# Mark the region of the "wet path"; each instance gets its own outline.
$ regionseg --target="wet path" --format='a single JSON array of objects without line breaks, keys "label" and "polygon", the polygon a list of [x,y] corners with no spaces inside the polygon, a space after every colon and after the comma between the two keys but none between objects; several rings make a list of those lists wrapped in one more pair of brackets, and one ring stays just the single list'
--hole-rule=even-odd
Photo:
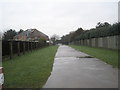
[{"label": "wet path", "polygon": [[44,86],[44,88],[117,88],[118,86],[118,70],[116,68],[112,68],[112,66],[105,63],[95,58],[91,57],[87,54],[80,52],[70,47],[63,45],[59,47],[55,57],[55,60],[53,66],[53,70],[51,74],[51,75],[48,80]]}]

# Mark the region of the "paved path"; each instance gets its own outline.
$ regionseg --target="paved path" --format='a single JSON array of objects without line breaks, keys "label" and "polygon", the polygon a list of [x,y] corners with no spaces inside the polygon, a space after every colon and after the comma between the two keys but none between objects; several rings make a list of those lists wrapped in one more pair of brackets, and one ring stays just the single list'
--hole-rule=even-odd
[{"label": "paved path", "polygon": [[55,60],[53,65],[53,69],[51,73],[51,75],[46,83],[43,88],[117,88],[118,86],[118,70],[116,68],[112,68],[112,66],[105,63],[100,60],[99,60],[95,58],[83,58],[90,55],[78,51],[70,47],[62,45],[62,46],[59,47],[55,57]]}]

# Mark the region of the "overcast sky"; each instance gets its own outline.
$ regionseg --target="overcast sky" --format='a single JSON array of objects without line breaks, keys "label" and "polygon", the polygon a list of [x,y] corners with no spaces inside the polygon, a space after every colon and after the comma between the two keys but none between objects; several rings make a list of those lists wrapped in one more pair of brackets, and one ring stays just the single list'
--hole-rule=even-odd
[{"label": "overcast sky", "polygon": [[0,3],[0,30],[3,31],[10,29],[14,29],[18,31],[19,29],[23,29],[25,30],[31,28],[35,28],[48,35],[49,36],[56,34],[61,36],[66,34],[70,32],[71,31],[77,30],[77,28],[82,27],[83,29],[87,29],[94,28],[98,22],[104,22],[106,21],[112,24],[118,21],[118,1],[120,0],[1,0]]}]

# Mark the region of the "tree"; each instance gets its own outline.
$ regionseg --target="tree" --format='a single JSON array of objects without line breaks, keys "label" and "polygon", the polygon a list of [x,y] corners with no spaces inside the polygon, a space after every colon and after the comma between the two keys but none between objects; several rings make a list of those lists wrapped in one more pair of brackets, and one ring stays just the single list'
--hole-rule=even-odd
[{"label": "tree", "polygon": [[104,22],[103,25],[104,27],[111,26],[108,22]]},{"label": "tree", "polygon": [[98,22],[96,26],[96,28],[106,27],[111,26],[108,22],[103,22],[105,23]]},{"label": "tree", "polygon": [[71,34],[67,34],[67,35],[61,37],[61,43],[63,44],[67,44],[67,46],[70,42]]},{"label": "tree", "polygon": [[70,41],[74,41],[76,38],[77,37],[84,31],[82,28],[79,28],[72,34],[71,39]]},{"label": "tree", "polygon": [[11,29],[9,30],[5,32],[4,32],[3,36],[3,40],[6,40],[13,39],[16,34],[17,36],[17,32],[14,30]]},{"label": "tree", "polygon": [[60,40],[60,39],[59,35],[54,34],[50,39],[54,45],[55,43],[56,45],[56,41],[59,40]]},{"label": "tree", "polygon": [[18,34],[19,34],[25,30],[20,29],[18,32]]},{"label": "tree", "polygon": [[120,23],[116,23],[112,25],[107,22],[102,23],[100,22],[98,23],[97,24],[96,28],[92,28],[89,30],[83,30],[82,28],[78,28],[76,31],[66,35],[62,37],[61,42],[64,44],[69,44],[71,42],[77,41],[81,39],[85,39],[96,38],[110,36],[116,35],[120,35]]}]

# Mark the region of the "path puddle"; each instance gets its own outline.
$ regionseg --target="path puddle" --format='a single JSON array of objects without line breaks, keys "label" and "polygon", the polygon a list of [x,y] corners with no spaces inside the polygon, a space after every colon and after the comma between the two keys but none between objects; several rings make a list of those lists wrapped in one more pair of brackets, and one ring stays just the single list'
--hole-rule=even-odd
[{"label": "path puddle", "polygon": [[91,56],[81,56],[79,57],[75,57],[78,58],[95,58]]}]

